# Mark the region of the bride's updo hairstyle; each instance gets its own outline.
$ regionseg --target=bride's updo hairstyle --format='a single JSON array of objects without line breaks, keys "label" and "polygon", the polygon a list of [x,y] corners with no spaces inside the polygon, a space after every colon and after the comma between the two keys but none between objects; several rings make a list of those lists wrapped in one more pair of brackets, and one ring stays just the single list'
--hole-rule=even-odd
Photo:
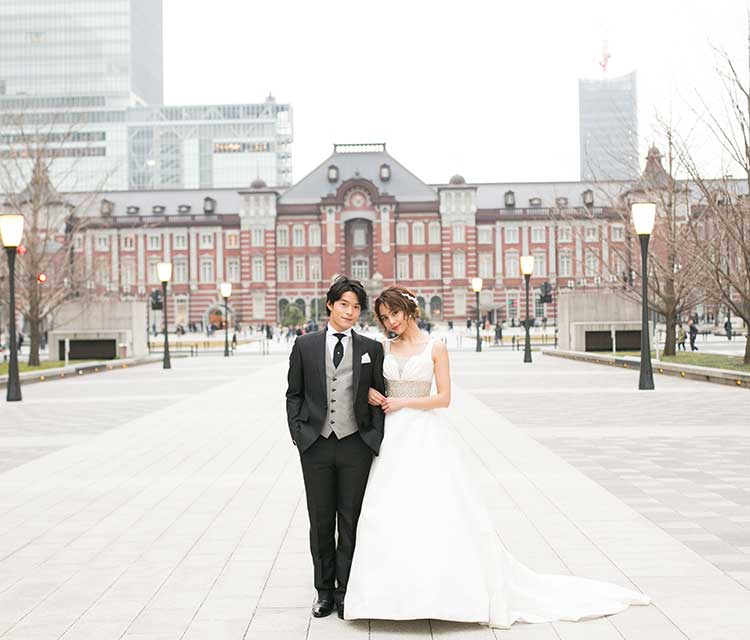
[{"label": "bride's updo hairstyle", "polygon": [[407,319],[416,320],[419,316],[418,299],[414,293],[404,287],[393,285],[382,291],[376,299],[373,306],[377,319],[383,329],[385,329],[381,320],[381,306],[385,305],[392,310],[401,310]]}]

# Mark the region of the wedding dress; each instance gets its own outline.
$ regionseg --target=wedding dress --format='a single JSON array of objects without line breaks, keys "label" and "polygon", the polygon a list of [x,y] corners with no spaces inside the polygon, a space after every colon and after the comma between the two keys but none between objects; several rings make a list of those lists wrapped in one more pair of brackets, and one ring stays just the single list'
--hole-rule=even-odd
[{"label": "wedding dress", "polygon": [[[386,416],[384,440],[371,468],[357,529],[356,544],[345,600],[345,619],[435,619],[478,623],[507,629],[515,622],[539,623],[560,620],[570,621],[613,614],[635,604],[648,605],[648,596],[616,585],[572,576],[536,574],[518,561],[505,549],[482,502],[450,426],[440,418],[439,412],[404,408]],[[388,396],[429,396],[433,378],[432,341],[417,355],[399,361],[387,343],[383,369]]]}]

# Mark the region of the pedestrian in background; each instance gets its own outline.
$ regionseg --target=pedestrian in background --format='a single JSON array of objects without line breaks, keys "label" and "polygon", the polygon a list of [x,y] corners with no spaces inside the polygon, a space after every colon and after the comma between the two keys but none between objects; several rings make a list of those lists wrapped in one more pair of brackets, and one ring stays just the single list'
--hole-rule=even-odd
[{"label": "pedestrian in background", "polygon": [[689,336],[691,351],[697,351],[698,349],[695,342],[698,332],[697,326],[693,320],[689,320]]},{"label": "pedestrian in background", "polygon": [[677,344],[678,350],[686,351],[686,344],[685,346],[686,338],[686,333],[682,325],[683,324],[677,324]]}]

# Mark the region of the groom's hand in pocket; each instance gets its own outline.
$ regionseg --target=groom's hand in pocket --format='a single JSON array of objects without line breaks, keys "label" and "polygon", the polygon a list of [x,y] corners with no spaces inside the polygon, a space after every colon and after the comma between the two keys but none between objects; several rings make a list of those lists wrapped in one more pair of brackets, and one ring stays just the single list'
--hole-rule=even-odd
[{"label": "groom's hand in pocket", "polygon": [[368,404],[375,406],[381,406],[386,399],[386,397],[374,388],[369,388],[368,393]]}]

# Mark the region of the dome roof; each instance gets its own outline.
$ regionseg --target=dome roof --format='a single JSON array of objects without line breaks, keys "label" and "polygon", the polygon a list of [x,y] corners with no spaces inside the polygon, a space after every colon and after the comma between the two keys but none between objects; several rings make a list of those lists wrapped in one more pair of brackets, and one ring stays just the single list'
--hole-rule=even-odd
[{"label": "dome roof", "polygon": [[256,179],[252,181],[251,185],[250,185],[252,189],[263,189],[267,187],[267,185],[265,181],[260,178],[256,178]]},{"label": "dome roof", "polygon": [[450,178],[449,184],[454,185],[462,185],[466,184],[464,177],[459,174],[455,174],[454,176]]}]

